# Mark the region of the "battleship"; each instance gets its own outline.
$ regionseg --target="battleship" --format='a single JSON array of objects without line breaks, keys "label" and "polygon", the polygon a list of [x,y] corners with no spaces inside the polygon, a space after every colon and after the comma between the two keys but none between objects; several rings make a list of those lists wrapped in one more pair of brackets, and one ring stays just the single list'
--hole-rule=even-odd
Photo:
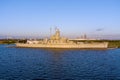
[{"label": "battleship", "polygon": [[25,43],[16,43],[16,47],[20,47],[31,48],[54,48],[58,49],[56,48],[61,49],[67,49],[65,48],[70,49],[72,49],[70,48],[75,49],[107,49],[108,47],[108,42],[87,42],[89,43],[84,42],[80,41],[82,42],[77,41],[77,42],[71,40],[67,38],[63,37],[60,36],[60,31],[61,30],[57,29],[55,30],[55,34],[50,36],[49,40],[48,38],[41,40],[27,40],[27,42]]}]

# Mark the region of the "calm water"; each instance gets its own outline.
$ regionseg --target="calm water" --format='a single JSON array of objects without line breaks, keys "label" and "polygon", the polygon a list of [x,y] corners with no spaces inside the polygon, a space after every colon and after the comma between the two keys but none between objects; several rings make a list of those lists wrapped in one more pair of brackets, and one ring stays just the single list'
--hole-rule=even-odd
[{"label": "calm water", "polygon": [[53,50],[37,49],[19,48],[11,48],[5,47],[9,45],[0,45],[0,79],[11,80],[16,79],[14,80],[29,79],[36,79],[55,80],[65,80],[63,79],[72,80],[81,80],[79,79],[86,80],[97,80],[95,79],[102,80],[111,80],[111,79],[115,80],[120,79],[120,49],[106,50]]}]

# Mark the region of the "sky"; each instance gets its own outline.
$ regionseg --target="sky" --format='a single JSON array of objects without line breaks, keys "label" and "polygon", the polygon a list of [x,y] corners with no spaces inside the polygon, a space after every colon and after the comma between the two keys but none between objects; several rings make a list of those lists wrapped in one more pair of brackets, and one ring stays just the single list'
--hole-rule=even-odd
[{"label": "sky", "polygon": [[61,35],[68,37],[79,37],[84,34],[85,34],[91,37],[107,38],[112,39],[120,39],[120,0],[0,0],[0,37],[3,36],[31,36],[42,37],[46,37],[50,36],[50,27],[52,30],[52,35],[54,32],[55,27],[59,28],[61,32]]}]

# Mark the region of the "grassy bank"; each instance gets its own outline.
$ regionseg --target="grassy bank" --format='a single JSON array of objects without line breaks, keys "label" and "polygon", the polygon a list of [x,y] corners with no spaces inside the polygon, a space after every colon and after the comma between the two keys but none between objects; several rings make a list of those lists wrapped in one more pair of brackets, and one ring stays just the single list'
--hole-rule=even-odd
[{"label": "grassy bank", "polygon": [[108,44],[109,48],[117,48],[115,47],[120,48],[120,40],[115,40],[113,41],[109,41],[109,46]]},{"label": "grassy bank", "polygon": [[15,39],[2,39],[1,41],[0,39],[0,44],[10,44],[19,43],[17,42],[21,43],[25,43],[26,41],[27,40]]}]

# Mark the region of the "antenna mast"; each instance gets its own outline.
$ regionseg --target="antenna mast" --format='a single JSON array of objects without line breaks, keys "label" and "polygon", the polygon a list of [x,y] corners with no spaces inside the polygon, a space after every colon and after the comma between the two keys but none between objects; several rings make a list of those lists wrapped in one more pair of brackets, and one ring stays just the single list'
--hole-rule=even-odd
[{"label": "antenna mast", "polygon": [[50,26],[50,37],[52,34],[52,28]]}]

